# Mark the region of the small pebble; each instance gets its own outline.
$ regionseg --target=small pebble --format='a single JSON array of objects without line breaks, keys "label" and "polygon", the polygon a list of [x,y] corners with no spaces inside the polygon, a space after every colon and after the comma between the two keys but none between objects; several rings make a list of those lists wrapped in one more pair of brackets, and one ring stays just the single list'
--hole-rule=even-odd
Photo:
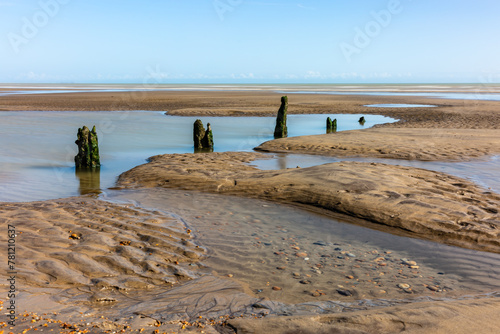
[{"label": "small pebble", "polygon": [[346,277],[346,278],[351,279],[355,278],[353,277],[355,276],[349,275],[347,276]]},{"label": "small pebble", "polygon": [[322,241],[318,241],[313,243],[315,245],[323,246],[327,246],[327,243]]},{"label": "small pebble", "polygon": [[285,270],[286,268],[286,266],[279,266],[281,267],[276,267],[276,269],[281,270]]},{"label": "small pebble", "polygon": [[282,288],[277,286],[273,286],[272,289],[273,290],[278,291],[282,290]]},{"label": "small pebble", "polygon": [[311,284],[311,281],[307,280],[302,280],[298,283],[305,284]]},{"label": "small pebble", "polygon": [[400,283],[396,286],[399,288],[404,289],[409,289],[410,287],[410,285],[405,283]]},{"label": "small pebble", "polygon": [[347,296],[352,296],[352,294],[349,290],[343,289],[337,289],[337,291],[340,295]]},{"label": "small pebble", "polygon": [[355,255],[351,253],[350,253],[345,254],[349,257],[357,257]]},{"label": "small pebble", "polygon": [[233,276],[233,274],[227,274],[227,277],[232,278]]},{"label": "small pebble", "polygon": [[303,252],[297,252],[295,255],[295,256],[300,257],[307,257],[307,253]]}]

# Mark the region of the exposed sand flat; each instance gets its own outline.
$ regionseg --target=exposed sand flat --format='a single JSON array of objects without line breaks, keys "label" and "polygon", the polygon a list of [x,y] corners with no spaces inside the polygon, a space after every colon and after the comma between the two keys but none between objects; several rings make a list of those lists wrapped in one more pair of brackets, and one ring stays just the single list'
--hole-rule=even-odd
[{"label": "exposed sand flat", "polygon": [[405,160],[440,161],[453,160],[469,160],[490,155],[500,154],[500,131],[487,129],[478,130],[466,129],[400,128],[373,128],[360,131],[355,130],[315,136],[307,136],[283,138],[266,142],[258,146],[256,150],[260,151],[316,154],[340,157],[350,157],[354,156],[363,157],[400,159]]},{"label": "exposed sand flat", "polygon": [[[180,331],[185,324],[171,320],[244,313],[248,318],[229,321],[239,333],[400,333],[498,333],[500,326],[498,319],[499,298],[474,298],[470,300],[437,300],[394,307],[351,312],[363,308],[349,302],[351,297],[338,295],[335,288],[317,301],[285,306],[274,299],[257,302],[255,297],[239,284],[238,278],[245,270],[233,271],[236,277],[199,276],[203,269],[200,260],[206,252],[195,246],[183,222],[164,214],[131,206],[111,204],[87,197],[34,203],[1,203],[0,221],[5,225],[15,224],[17,232],[18,285],[24,290],[18,297],[18,305],[29,306],[33,312],[70,309],[54,317],[63,321],[76,318],[81,324],[97,320],[80,313],[89,312],[111,316],[89,331],[101,334],[104,330],[134,332],[141,328],[170,332]],[[373,226],[393,233],[413,236],[464,247],[500,253],[500,196],[481,189],[470,182],[444,174],[420,169],[377,164],[346,162],[308,168],[279,171],[261,171],[244,164],[264,156],[257,153],[216,153],[156,156],[151,162],[123,174],[120,179],[121,187],[168,187],[261,198],[322,208],[370,221]],[[497,101],[449,100],[422,97],[400,96],[289,94],[289,113],[346,113],[387,115],[401,121],[376,128],[314,137],[291,138],[264,143],[260,148],[270,151],[301,152],[326,155],[429,160],[465,160],[499,153],[500,105]],[[97,92],[0,96],[0,111],[21,110],[145,110],[166,111],[172,115],[207,116],[275,116],[282,93],[266,92],[219,91],[181,92],[152,91],[148,92]],[[405,268],[414,292],[437,294],[421,283],[435,284],[429,277],[436,272],[422,263],[419,269]],[[368,108],[363,105],[381,103],[430,104],[437,108]],[[15,328],[20,331],[34,326],[66,332],[75,330],[49,321],[46,328],[38,321],[33,325],[28,317],[23,325]],[[387,298],[406,294],[387,278]],[[248,319],[258,312],[295,316]],[[477,274],[480,282],[494,280],[495,274],[485,271]],[[205,333],[232,332],[227,328],[206,326]],[[456,261],[468,262],[464,269],[473,272],[476,265],[463,256]],[[362,283],[353,290],[377,298]],[[460,287],[446,275],[441,278],[443,286]],[[352,260],[355,279],[366,271]],[[304,243],[300,247],[315,260],[314,248]],[[337,314],[320,314],[328,305],[335,305]],[[295,317],[313,309],[321,310],[316,316]],[[275,268],[283,255],[274,255],[269,268]],[[383,268],[402,266],[397,259]],[[186,328],[187,332],[201,332],[197,326]],[[333,276],[344,275],[342,270],[327,272]],[[288,286],[283,284],[283,290],[273,292],[288,294]],[[0,287],[3,296],[7,285],[5,281]],[[388,299],[374,301],[381,307]],[[296,270],[292,262],[286,270]],[[226,237],[225,243],[238,242]],[[455,295],[462,291],[451,289]],[[132,302],[131,297],[142,297]],[[0,239],[5,242],[6,233]]]},{"label": "exposed sand flat", "polygon": [[261,198],[279,201],[298,203],[342,213],[410,233],[414,236],[474,249],[500,252],[500,218],[499,213],[500,195],[487,192],[468,181],[442,173],[413,168],[374,163],[342,162],[300,169],[291,169],[279,171],[260,171],[243,163],[263,156],[261,154],[228,152],[207,154],[179,154],[155,156],[147,163],[122,174],[117,183],[123,187],[171,187]]},{"label": "exposed sand flat", "polygon": [[237,329],[237,333],[265,333],[282,334],[288,333],[319,334],[333,333],[344,334],[376,334],[399,333],[443,334],[497,333],[500,326],[500,319],[497,314],[500,307],[500,298],[493,298],[474,300],[415,303],[408,305],[364,311],[327,315],[320,315],[312,317],[269,317],[261,319],[235,319],[228,322]]},{"label": "exposed sand flat", "polygon": [[[69,111],[142,110],[167,111],[170,115],[204,116],[275,116],[280,104],[280,97],[287,94],[267,91],[136,91],[134,92],[94,92],[0,96],[0,111],[29,110]],[[326,114],[336,113],[377,114],[393,117],[402,121],[388,127],[404,127],[500,129],[500,115],[497,101],[483,101],[444,99],[410,96],[333,95],[318,94],[289,94],[289,114],[305,113]],[[363,105],[386,103],[425,104],[438,106],[438,108],[370,108]]]}]

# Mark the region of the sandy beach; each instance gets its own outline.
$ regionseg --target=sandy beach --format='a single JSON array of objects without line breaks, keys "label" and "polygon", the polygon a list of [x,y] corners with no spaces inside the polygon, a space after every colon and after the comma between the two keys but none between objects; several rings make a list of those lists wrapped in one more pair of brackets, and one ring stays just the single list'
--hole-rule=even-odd
[{"label": "sandy beach", "polygon": [[[236,222],[259,225],[263,219],[219,215],[211,219],[218,196],[230,195],[244,202],[264,200],[277,205],[290,204],[331,217],[346,217],[349,223],[404,237],[417,238],[474,250],[500,254],[500,195],[458,177],[423,169],[368,162],[341,162],[306,168],[264,171],[251,166],[251,161],[267,157],[254,151],[199,154],[171,154],[152,157],[149,163],[134,168],[120,176],[115,191],[129,194],[128,200],[148,205],[116,204],[89,196],[28,203],[2,203],[0,217],[4,224],[15,224],[18,235],[18,282],[23,288],[19,303],[31,300],[26,319],[15,330],[34,327],[72,331],[83,319],[90,333],[121,330],[133,332],[146,328],[147,332],[248,333],[444,333],[497,332],[500,326],[497,316],[500,300],[494,288],[479,289],[465,284],[455,277],[443,276],[432,266],[416,262],[397,250],[377,249],[360,244],[340,245],[341,241],[314,245],[314,239],[301,242],[299,229],[293,235],[268,237],[281,228],[273,225],[254,237],[249,229],[229,225]],[[324,135],[286,138],[262,143],[257,149],[264,152],[304,153],[340,157],[359,157],[430,161],[463,161],[486,158],[500,153],[500,109],[497,101],[450,100],[421,97],[343,95],[289,94],[289,113],[345,113],[386,115],[400,120],[373,128]],[[101,92],[1,96],[0,111],[47,110],[56,111],[147,110],[164,111],[171,115],[270,116],[277,112],[280,94],[272,92]],[[226,233],[244,230],[240,246],[259,250],[252,259],[266,261],[253,279],[238,278],[249,269],[235,265],[232,272],[215,262],[209,268],[210,257],[229,261],[231,256],[216,249],[224,240],[211,230],[218,222]],[[183,197],[205,193],[213,199],[206,208],[193,204],[181,210]],[[164,190],[178,191],[175,216],[160,204]],[[363,105],[379,103],[432,104],[432,108],[368,108]],[[303,311],[309,303],[320,309],[333,299],[340,302],[334,312]],[[484,275],[485,285],[495,286],[497,272]],[[279,241],[285,244],[271,251],[261,248],[267,237],[272,248]],[[282,278],[266,285],[271,273]],[[355,304],[363,300],[374,300],[373,306]],[[333,283],[326,277],[342,277]],[[375,300],[390,300],[389,305]],[[477,297],[462,298],[470,293]],[[61,305],[71,306],[66,312]],[[255,292],[261,284],[263,292]]]}]

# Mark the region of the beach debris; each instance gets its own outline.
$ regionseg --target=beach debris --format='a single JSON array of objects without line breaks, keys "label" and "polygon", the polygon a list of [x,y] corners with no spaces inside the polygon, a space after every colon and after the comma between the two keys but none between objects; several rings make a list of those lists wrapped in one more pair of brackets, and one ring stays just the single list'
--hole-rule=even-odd
[{"label": "beach debris", "polygon": [[201,120],[197,119],[194,123],[193,136],[194,146],[195,152],[212,152],[214,146],[213,139],[213,135],[210,123],[207,124],[207,129],[205,129]]},{"label": "beach debris", "polygon": [[281,99],[281,105],[278,111],[276,121],[276,125],[274,133],[274,137],[275,139],[282,138],[286,138],[288,134],[287,131],[287,127],[286,123],[287,119],[287,114],[288,100],[287,96],[282,96]]},{"label": "beach debris", "polygon": [[333,133],[337,132],[337,119],[332,120],[330,117],[327,117],[326,126],[327,133]]},{"label": "beach debris", "polygon": [[363,115],[358,121],[361,125],[364,125],[366,121]]},{"label": "beach debris", "polygon": [[78,129],[77,139],[75,143],[78,147],[78,153],[75,157],[75,162],[76,168],[96,168],[100,167],[100,161],[97,135],[95,125],[90,132],[88,127],[84,126]]}]

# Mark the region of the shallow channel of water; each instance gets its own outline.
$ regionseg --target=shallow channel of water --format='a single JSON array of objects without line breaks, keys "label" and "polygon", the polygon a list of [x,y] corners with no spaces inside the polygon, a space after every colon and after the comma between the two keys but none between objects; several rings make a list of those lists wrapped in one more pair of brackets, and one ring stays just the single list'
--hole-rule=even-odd
[{"label": "shallow channel of water", "polygon": [[[160,112],[139,111],[129,112],[17,112],[0,112],[0,201],[33,201],[72,196],[97,191],[114,186],[116,177],[123,172],[143,163],[151,156],[170,153],[193,153],[192,128],[196,117],[167,116]],[[214,133],[215,151],[249,151],[263,142],[272,139],[275,123],[274,117],[201,117],[204,125],[210,122]],[[337,118],[339,131],[366,128],[377,124],[396,121],[388,117],[373,115],[365,116],[366,123],[361,126],[358,122],[361,115],[332,115],[290,115],[288,119],[288,130],[290,136],[321,134],[325,132],[326,117]],[[74,157],[77,151],[75,143],[77,129],[84,125],[91,127],[96,124],[98,134],[102,166],[99,172],[76,172],[74,166]]]}]

